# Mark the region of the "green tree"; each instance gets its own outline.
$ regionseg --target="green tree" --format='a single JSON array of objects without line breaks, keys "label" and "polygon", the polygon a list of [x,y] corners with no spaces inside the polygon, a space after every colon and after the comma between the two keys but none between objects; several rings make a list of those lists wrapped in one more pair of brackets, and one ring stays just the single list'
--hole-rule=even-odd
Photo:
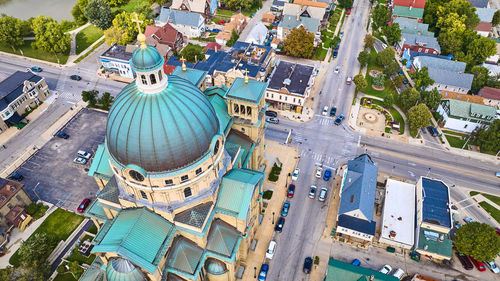
[{"label": "green tree", "polygon": [[106,0],[106,1],[110,6],[115,7],[120,6],[129,1],[127,0]]},{"label": "green tree", "polygon": [[480,64],[484,62],[487,57],[492,56],[496,53],[496,42],[491,39],[484,37],[480,36],[467,45],[467,55],[471,57],[472,61],[470,62],[471,66]]},{"label": "green tree", "polygon": [[403,109],[407,110],[411,107],[416,105],[416,104],[420,99],[420,93],[414,88],[406,88],[401,92],[400,97],[400,102]]},{"label": "green tree", "polygon": [[49,17],[39,16],[33,20],[32,25],[33,31],[35,35],[35,40],[34,44],[36,48],[49,52],[56,53],[64,53],[70,49],[71,36],[69,34],[64,32],[62,26],[58,24],[55,20]]},{"label": "green tree", "polygon": [[19,267],[13,269],[13,270],[10,274],[9,279],[2,279],[0,280],[19,281],[43,281],[48,280],[50,273],[50,266],[46,263],[40,263],[38,260],[29,264],[25,263]]},{"label": "green tree", "polygon": [[367,86],[367,82],[365,78],[362,74],[357,74],[357,75],[353,77],[353,81],[356,86],[356,90],[360,91],[366,88]]},{"label": "green tree", "polygon": [[372,17],[374,28],[375,30],[386,25],[390,18],[390,14],[389,11],[386,6],[380,5],[379,5],[373,10]]},{"label": "green tree", "polygon": [[112,27],[104,31],[105,40],[108,45],[112,45],[121,41],[124,36],[124,32],[125,33],[122,29],[112,26]]},{"label": "green tree", "polygon": [[410,130],[410,134],[412,137],[416,137],[420,128],[426,127],[429,123],[432,117],[432,115],[429,110],[427,106],[424,104],[420,104],[410,108],[408,112],[408,119]]},{"label": "green tree", "polygon": [[385,25],[382,29],[384,34],[386,37],[389,44],[389,45],[393,45],[401,39],[401,36],[402,32],[400,28],[398,23],[394,23],[390,25]]},{"label": "green tree", "polygon": [[309,58],[312,54],[314,46],[314,34],[309,32],[302,25],[298,28],[293,28],[286,38],[284,42],[283,48],[288,55],[296,57]]},{"label": "green tree", "polygon": [[492,25],[494,26],[498,26],[500,23],[500,10],[496,10],[492,19]]},{"label": "green tree", "polygon": [[97,90],[92,90],[90,91],[82,91],[82,100],[85,102],[87,102],[89,107],[91,107],[91,108],[96,106],[97,100],[96,100],[99,93]]},{"label": "green tree", "polygon": [[135,11],[139,14],[141,14],[145,15],[146,18],[149,19],[153,20],[155,16],[154,12],[151,7],[152,4],[151,4],[147,2],[143,2],[137,7]]},{"label": "green tree", "polygon": [[252,8],[260,8],[262,5],[262,0],[223,0],[222,3],[223,1],[225,7],[233,10],[237,10],[239,9],[247,11],[251,9]]},{"label": "green tree", "polygon": [[73,17],[76,24],[80,26],[81,25],[85,24],[87,21],[87,19],[85,15],[85,7],[86,7],[89,0],[78,0],[78,1],[73,7],[71,11],[71,13]]},{"label": "green tree", "polygon": [[475,136],[475,142],[480,148],[482,152],[497,153],[500,149],[500,142],[498,141],[500,138],[500,119],[495,119],[488,129],[484,128],[480,129]]},{"label": "green tree", "polygon": [[428,69],[427,67],[423,67],[423,68],[412,73],[410,75],[412,79],[415,84],[415,88],[420,91],[424,90],[425,89],[429,86],[433,84],[434,84],[434,80],[429,77]]},{"label": "green tree", "polygon": [[486,223],[472,222],[461,226],[455,233],[454,244],[458,252],[464,254],[469,255],[480,261],[492,261],[500,251],[500,236],[495,233],[495,229]]},{"label": "green tree", "polygon": [[13,17],[2,14],[0,17],[0,43],[2,43],[10,46],[14,51],[18,48],[24,44],[23,35],[23,24],[21,20]]},{"label": "green tree", "polygon": [[22,242],[21,246],[19,247],[18,252],[21,262],[30,264],[36,262],[41,261],[45,261],[47,255],[51,252],[52,246],[55,242],[45,233],[35,233],[30,237],[26,240]]},{"label": "green tree", "polygon": [[104,92],[101,97],[102,98],[99,98],[98,102],[101,106],[99,107],[104,110],[109,110],[114,98],[113,97],[109,92]]},{"label": "green tree", "polygon": [[388,47],[381,51],[382,52],[377,53],[376,60],[376,62],[379,66],[384,67],[388,66],[395,58],[395,51],[390,47]]},{"label": "green tree", "polygon": [[181,52],[180,55],[184,57],[187,61],[188,62],[193,63],[204,58],[203,47],[189,43]]},{"label": "green tree", "polygon": [[448,31],[444,30],[438,35],[437,39],[440,45],[443,54],[452,54],[456,55],[459,51],[461,51],[463,43],[463,38],[462,34],[454,31]]},{"label": "green tree", "polygon": [[365,49],[369,49],[373,48],[376,40],[376,38],[370,34],[367,34],[364,39],[365,46],[364,47]]},{"label": "green tree", "polygon": [[400,70],[400,66],[399,65],[396,61],[392,61],[389,65],[386,66],[384,70],[384,74],[386,74],[386,76],[391,76],[396,74]]},{"label": "green tree", "polygon": [[394,77],[393,82],[393,83],[396,88],[400,88],[402,86],[404,79],[405,78],[401,75],[398,75]]},{"label": "green tree", "polygon": [[384,107],[388,109],[391,108],[394,102],[394,98],[393,98],[392,94],[388,94],[384,99],[382,104],[383,106]]},{"label": "green tree", "polygon": [[434,88],[430,91],[422,91],[420,95],[421,95],[421,98],[422,102],[426,104],[430,110],[436,110],[439,105],[442,96],[441,95],[437,89],[438,88]]},{"label": "green tree", "polygon": [[487,68],[480,66],[476,66],[472,67],[471,72],[474,76],[472,83],[471,89],[471,93],[473,94],[477,94],[480,89],[487,84],[489,77],[489,71]]},{"label": "green tree", "polygon": [[358,54],[358,55],[357,59],[361,66],[362,67],[366,66],[368,63],[370,59],[370,55],[368,51],[364,50]]},{"label": "green tree", "polygon": [[386,75],[382,73],[378,73],[373,79],[373,84],[379,88],[383,87],[385,85],[385,81]]},{"label": "green tree", "polygon": [[[117,43],[123,45],[133,42],[136,38],[138,33],[137,25],[133,20],[132,13],[128,13],[124,11],[121,13],[116,15],[112,22],[113,23],[112,30],[105,33],[106,42],[110,42]],[[148,19],[142,14],[138,14],[138,19],[143,22],[140,24],[142,32],[144,32],[146,26],[152,24],[152,20]]]},{"label": "green tree", "polygon": [[112,18],[110,5],[103,0],[91,0],[88,4],[85,9],[85,14],[89,21],[97,27],[103,30],[110,28],[112,22]]},{"label": "green tree", "polygon": [[338,0],[339,5],[344,8],[347,9],[348,9],[352,8],[353,2],[352,0]]},{"label": "green tree", "polygon": [[236,43],[239,38],[239,36],[236,32],[235,29],[233,29],[231,35],[230,39],[226,42],[226,46],[230,47]]}]

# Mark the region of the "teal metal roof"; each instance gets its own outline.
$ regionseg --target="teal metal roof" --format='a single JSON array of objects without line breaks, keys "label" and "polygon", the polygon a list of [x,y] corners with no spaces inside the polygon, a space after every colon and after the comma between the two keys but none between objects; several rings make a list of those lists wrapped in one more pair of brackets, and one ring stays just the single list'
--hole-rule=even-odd
[{"label": "teal metal roof", "polygon": [[174,240],[168,254],[166,262],[167,266],[190,274],[194,274],[196,272],[202,261],[203,249],[198,246],[193,242],[188,239],[181,236],[177,236]]},{"label": "teal metal roof", "polygon": [[227,257],[231,257],[235,251],[238,243],[238,239],[240,239],[240,235],[239,231],[230,225],[219,219],[213,221],[211,229],[209,233],[208,240],[206,248],[210,251]]},{"label": "teal metal roof", "polygon": [[406,17],[412,18],[416,18],[420,19],[422,18],[424,13],[424,9],[414,8],[407,7],[403,6],[395,6],[393,10],[393,16]]},{"label": "teal metal roof", "polygon": [[267,83],[250,79],[249,79],[247,84],[243,78],[236,78],[226,93],[225,98],[229,99],[242,101],[256,104],[260,103],[264,95],[265,91],[267,87]]},{"label": "teal metal roof", "polygon": [[366,268],[337,260],[330,258],[328,265],[328,269],[325,281],[369,281],[372,275],[375,278],[371,281],[398,281],[399,279],[391,275],[384,274],[377,271]]},{"label": "teal metal roof", "polygon": [[496,113],[496,109],[494,107],[472,103],[460,100],[450,99],[446,100],[442,100],[442,103],[445,104],[447,103],[449,107],[449,115],[453,117],[458,117],[468,119],[474,119],[485,120],[490,117],[489,121],[493,121],[495,117]]},{"label": "teal metal roof", "polygon": [[119,195],[119,191],[117,183],[117,179],[113,176],[104,187],[98,194],[97,197],[100,199],[111,202],[116,204],[120,204],[118,197]]},{"label": "teal metal roof", "polygon": [[184,71],[183,71],[181,66],[177,66],[175,70],[172,73],[172,75],[175,75],[180,77],[189,81],[197,87],[199,88],[204,80],[208,72],[204,71],[195,69],[188,69],[188,68]]},{"label": "teal metal roof", "polygon": [[139,47],[133,52],[131,62],[132,68],[137,72],[145,72],[154,70],[163,67],[165,60],[154,47],[150,46],[146,46],[146,48]]},{"label": "teal metal roof", "polygon": [[105,273],[103,269],[102,268],[104,264],[101,259],[101,258],[97,256],[86,271],[84,273],[79,280],[80,281],[103,281],[104,279]]},{"label": "teal metal roof", "polygon": [[213,95],[208,97],[209,100],[212,105],[216,111],[220,126],[220,132],[218,132],[222,135],[227,135],[233,123],[233,119],[232,118],[228,113],[227,104],[226,102],[221,96],[217,95]]},{"label": "teal metal roof", "polygon": [[108,219],[106,215],[102,205],[99,201],[100,200],[94,200],[90,206],[84,213],[85,217],[89,217],[94,218],[101,221],[105,221]]},{"label": "teal metal roof", "polygon": [[[241,159],[241,167],[246,167],[246,165],[254,148],[254,144],[252,140],[246,135],[238,131],[234,130],[230,130],[230,131],[226,139],[226,143],[225,147],[228,152],[233,160],[233,162],[236,157]],[[237,168],[238,161],[235,161],[234,164]],[[238,153],[239,150],[239,155]]]},{"label": "teal metal roof", "polygon": [[227,272],[227,268],[224,262],[221,261],[213,258],[208,258],[205,263],[205,266],[206,270],[209,274],[216,275],[221,275],[226,273]]},{"label": "teal metal roof", "polygon": [[127,259],[144,269],[152,273],[156,271],[159,262],[165,253],[169,245],[169,241],[175,232],[174,225],[156,214],[151,212],[144,208],[137,209],[128,209],[120,211],[113,221],[104,225],[94,240],[97,245],[93,248],[92,252],[114,252]]},{"label": "teal metal roof", "polygon": [[247,220],[247,215],[255,189],[260,187],[264,177],[264,173],[248,169],[231,169],[224,177],[222,181],[216,205],[216,211],[235,217],[242,220]]},{"label": "teal metal roof", "polygon": [[96,178],[96,177],[105,180],[109,180],[113,175],[113,173],[110,164],[109,165],[108,155],[104,144],[100,144],[97,149],[91,164],[88,174],[90,176]]},{"label": "teal metal roof", "polygon": [[108,263],[106,269],[106,273],[107,281],[147,281],[141,271],[137,268],[129,261],[125,259],[119,258],[111,259]]},{"label": "teal metal roof", "polygon": [[211,153],[209,149],[212,139],[219,131],[219,123],[214,108],[203,93],[190,82],[177,76],[168,76],[168,87],[157,93],[147,94],[140,92],[135,83],[130,84],[124,88],[115,100],[110,110],[107,125],[106,140],[107,148],[112,159],[123,166],[136,165],[148,172],[164,172],[176,170],[187,166]]}]

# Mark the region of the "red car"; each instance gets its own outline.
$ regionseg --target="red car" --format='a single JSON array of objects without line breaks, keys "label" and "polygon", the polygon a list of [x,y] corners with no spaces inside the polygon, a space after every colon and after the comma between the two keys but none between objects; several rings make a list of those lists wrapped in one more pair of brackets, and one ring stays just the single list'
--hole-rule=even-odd
[{"label": "red car", "polygon": [[346,15],[350,15],[351,13],[351,9],[347,9]]},{"label": "red car", "polygon": [[287,197],[289,198],[293,198],[294,194],[295,186],[294,184],[290,184],[288,189],[287,192]]},{"label": "red car", "polygon": [[82,213],[88,206],[91,201],[90,199],[86,198],[85,198],[78,207],[77,210],[78,212]]},{"label": "red car", "polygon": [[486,268],[483,262],[477,260],[471,256],[470,257],[470,258],[475,266],[476,266],[477,269],[482,272],[482,271],[486,271]]},{"label": "red car", "polygon": [[495,228],[496,233],[499,235],[500,235],[500,228]]}]

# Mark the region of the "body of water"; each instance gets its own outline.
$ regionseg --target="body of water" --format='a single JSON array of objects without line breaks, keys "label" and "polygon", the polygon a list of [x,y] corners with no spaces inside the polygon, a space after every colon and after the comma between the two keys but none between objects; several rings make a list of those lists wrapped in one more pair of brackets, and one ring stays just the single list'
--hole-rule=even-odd
[{"label": "body of water", "polygon": [[5,14],[25,20],[31,17],[42,15],[51,17],[59,21],[64,19],[72,21],[71,9],[78,0],[0,0],[0,14]]}]

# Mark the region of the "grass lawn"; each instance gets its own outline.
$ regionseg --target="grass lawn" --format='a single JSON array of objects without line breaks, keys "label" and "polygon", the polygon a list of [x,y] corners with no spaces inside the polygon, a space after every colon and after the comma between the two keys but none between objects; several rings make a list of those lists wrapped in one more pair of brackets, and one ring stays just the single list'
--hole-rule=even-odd
[{"label": "grass lawn", "polygon": [[90,265],[95,258],[96,257],[95,254],[92,254],[88,257],[83,256],[83,255],[78,252],[78,247],[75,247],[72,252],[70,256],[67,259],[69,262],[78,261],[80,265],[81,265],[85,264]]},{"label": "grass lawn", "polygon": [[[55,54],[47,52],[41,50],[33,49],[30,44],[35,40],[25,40],[23,46],[20,48],[23,52],[24,56],[28,57],[42,60],[50,62],[57,63],[57,58]],[[0,44],[0,51],[14,54],[21,55],[20,50],[13,51],[11,47],[7,45]],[[69,48],[66,54],[59,54],[60,63],[64,65],[67,61],[69,54]]]},{"label": "grass lawn", "polygon": [[500,210],[497,209],[488,203],[483,201],[478,204],[487,212],[499,223],[500,223]]},{"label": "grass lawn", "polygon": [[326,56],[328,51],[327,49],[323,49],[322,47],[318,47],[318,48],[315,53],[313,57],[314,60],[324,60]]},{"label": "grass lawn", "polygon": [[87,230],[89,233],[96,234],[97,234],[97,227],[94,225],[93,225]]},{"label": "grass lawn", "polygon": [[148,3],[148,0],[131,0],[122,6],[112,8],[112,10],[113,12],[120,9],[124,10],[129,13],[132,12],[136,11],[138,7],[142,5],[142,3]]},{"label": "grass lawn", "polygon": [[462,139],[461,137],[449,135],[448,134],[444,134],[444,135],[448,141],[451,146],[456,148],[460,148],[461,149],[464,145],[466,141],[466,139]]},{"label": "grass lawn", "polygon": [[401,114],[397,110],[392,107],[391,106],[390,112],[393,117],[395,122],[399,122],[400,124],[400,130],[399,134],[404,134],[405,128],[405,123],[403,118]]},{"label": "grass lawn", "polygon": [[470,196],[474,196],[480,193],[476,191],[471,191],[470,194]]},{"label": "grass lawn", "polygon": [[104,43],[106,41],[103,39],[101,40],[90,49],[92,50],[90,50],[84,54],[78,57],[74,62],[74,63],[78,63],[79,62],[85,58],[89,55],[96,49]]},{"label": "grass lawn", "polygon": [[229,18],[233,15],[237,13],[237,11],[233,11],[220,9],[217,9],[216,13],[216,17],[218,14],[218,16],[227,17]]},{"label": "grass lawn", "polygon": [[489,194],[483,193],[481,194],[496,204],[500,206],[500,197]]},{"label": "grass lawn", "polygon": [[[46,258],[50,255],[52,251],[57,245],[60,240],[66,240],[69,236],[83,220],[85,218],[79,215],[60,209],[56,209],[53,213],[49,215],[46,219],[33,233],[30,237],[37,233],[46,233],[54,239],[54,245],[52,246],[52,250],[46,253]],[[18,252],[16,251],[11,257],[9,261],[12,265],[17,266],[20,264]]]},{"label": "grass lawn", "polygon": [[76,54],[79,54],[91,45],[97,40],[101,37],[103,36],[103,31],[97,27],[93,25],[90,25],[84,29],[79,32],[76,36]]},{"label": "grass lawn", "polygon": [[77,281],[73,276],[71,273],[67,272],[68,273],[60,273],[55,277],[53,281]]},{"label": "grass lawn", "polygon": [[452,135],[465,137],[469,137],[469,134],[463,133],[458,132],[449,130],[442,130],[443,133],[446,134]]}]

